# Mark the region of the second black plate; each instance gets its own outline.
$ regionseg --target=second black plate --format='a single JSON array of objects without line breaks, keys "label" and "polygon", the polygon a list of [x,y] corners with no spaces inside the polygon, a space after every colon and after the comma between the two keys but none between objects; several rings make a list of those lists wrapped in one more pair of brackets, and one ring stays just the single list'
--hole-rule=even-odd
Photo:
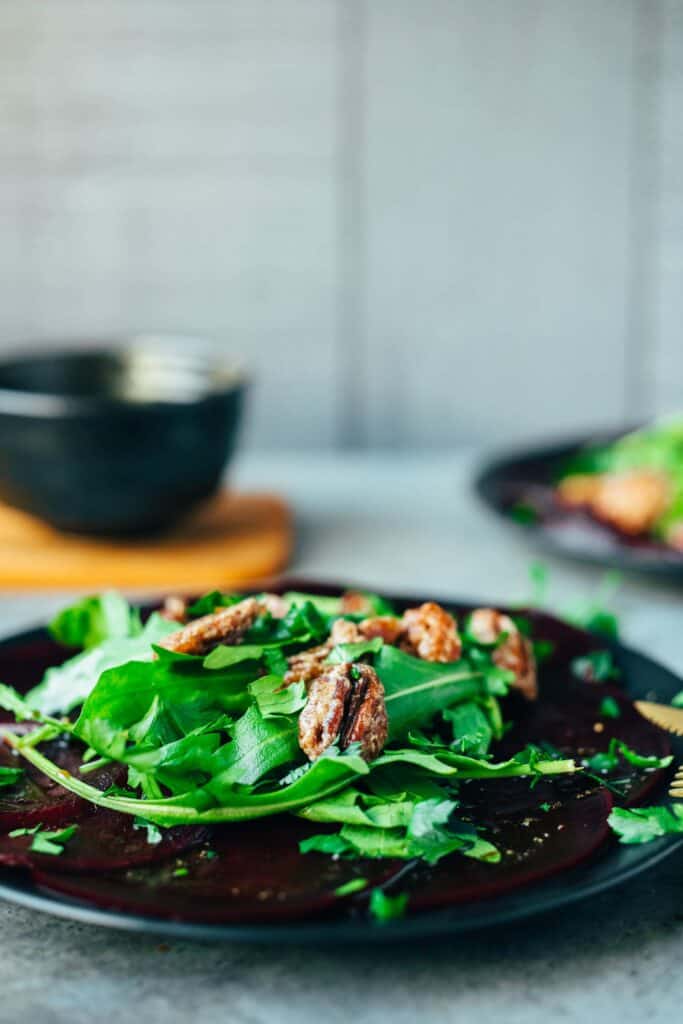
[{"label": "second black plate", "polygon": [[588,444],[603,444],[621,435],[623,431],[580,438],[552,445],[502,454],[487,462],[476,476],[475,487],[479,496],[490,509],[512,526],[524,531],[544,549],[578,560],[627,571],[637,571],[683,581],[683,554],[657,542],[644,540],[628,540],[583,513],[572,510],[564,512],[553,501],[553,484],[562,466]]}]

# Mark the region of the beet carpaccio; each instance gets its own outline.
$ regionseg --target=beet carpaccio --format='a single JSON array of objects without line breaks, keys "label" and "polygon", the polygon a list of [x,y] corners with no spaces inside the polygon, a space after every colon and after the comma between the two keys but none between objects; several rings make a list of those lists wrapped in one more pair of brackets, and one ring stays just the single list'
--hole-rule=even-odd
[{"label": "beet carpaccio", "polygon": [[671,760],[662,734],[638,715],[619,687],[619,666],[602,640],[542,613],[486,607],[445,607],[434,601],[390,602],[374,593],[311,593],[209,594],[191,603],[175,597],[145,617],[114,592],[88,598],[65,610],[50,625],[51,639],[4,645],[0,653],[0,706],[5,709],[0,764],[0,865],[31,873],[38,886],[98,906],[177,920],[216,922],[286,921],[322,915],[390,917],[494,896],[576,865],[610,839],[609,819],[615,800],[623,807],[641,803]]}]

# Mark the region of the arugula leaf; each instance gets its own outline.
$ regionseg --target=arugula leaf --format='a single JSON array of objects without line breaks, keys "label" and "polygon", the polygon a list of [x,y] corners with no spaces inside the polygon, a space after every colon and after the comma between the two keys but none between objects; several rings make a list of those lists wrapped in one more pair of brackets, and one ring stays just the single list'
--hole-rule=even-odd
[{"label": "arugula leaf", "polygon": [[342,837],[338,834],[325,834],[315,835],[299,842],[299,849],[301,853],[317,852],[332,855],[339,855],[343,853],[348,849],[348,845]]},{"label": "arugula leaf", "polygon": [[107,670],[134,661],[150,661],[153,655],[152,645],[177,629],[177,623],[173,623],[154,613],[149,619],[141,633],[130,636],[113,637],[73,657],[60,666],[48,669],[40,683],[26,694],[27,703],[41,712],[52,714],[59,712],[67,713],[87,698],[101,674]]},{"label": "arugula leaf", "polygon": [[299,754],[297,727],[296,722],[289,717],[282,715],[264,718],[256,705],[252,705],[235,723],[232,730],[232,741],[224,746],[214,755],[212,767],[215,773],[206,786],[207,791],[215,795],[218,803],[230,799],[230,791],[236,784],[251,785],[273,770],[294,760]]},{"label": "arugula leaf", "polygon": [[306,683],[299,681],[285,686],[281,676],[269,675],[258,679],[248,685],[249,692],[255,700],[259,710],[264,718],[268,718],[278,715],[290,715],[299,713],[307,701]]},{"label": "arugula leaf", "polygon": [[371,893],[369,907],[370,913],[378,922],[382,923],[401,918],[405,915],[408,903],[408,895],[403,893],[397,894],[393,896],[389,895],[379,888],[374,888]]},{"label": "arugula leaf", "polygon": [[385,643],[381,637],[376,637],[369,640],[340,644],[335,646],[326,660],[326,664],[336,664],[354,662],[365,655],[378,653]]},{"label": "arugula leaf", "polygon": [[243,644],[231,646],[225,645],[218,645],[204,658],[203,664],[206,669],[215,670],[231,667],[246,661],[258,661],[265,655],[263,646]]},{"label": "arugula leaf", "polygon": [[222,607],[228,607],[242,600],[242,596],[224,593],[214,590],[201,597],[189,606],[187,610],[188,614],[191,618],[195,618],[210,614]]},{"label": "arugula leaf", "polygon": [[267,645],[308,644],[314,645],[325,639],[329,632],[327,620],[321,615],[312,601],[306,601],[302,604],[293,604],[282,619],[275,619],[269,613],[259,617],[245,636],[245,643]]},{"label": "arugula leaf", "polygon": [[56,641],[66,646],[88,649],[96,646],[104,641],[139,635],[142,631],[142,626],[138,612],[132,609],[122,595],[115,591],[109,591],[97,596],[86,597],[58,613],[48,625],[48,630]]},{"label": "arugula leaf", "polygon": [[585,656],[573,659],[570,666],[573,675],[577,678],[591,683],[602,682],[620,677],[620,671],[614,662],[611,650],[598,650],[589,653]]},{"label": "arugula leaf", "polygon": [[389,720],[389,741],[401,738],[407,733],[409,727],[430,721],[436,713],[460,701],[468,700],[485,694],[484,673],[459,662],[448,664],[428,662],[415,658],[389,645],[384,645],[375,656],[375,668],[384,686],[386,707]]},{"label": "arugula leaf", "polygon": [[683,805],[675,804],[670,807],[662,806],[655,806],[631,809],[614,808],[608,819],[609,825],[619,837],[619,841],[624,844],[639,844],[649,842],[666,835],[683,834]]},{"label": "arugula leaf", "polygon": [[477,702],[469,701],[458,705],[443,712],[443,719],[451,725],[453,736],[452,748],[462,753],[481,758],[487,754],[493,737],[493,730],[488,717]]}]

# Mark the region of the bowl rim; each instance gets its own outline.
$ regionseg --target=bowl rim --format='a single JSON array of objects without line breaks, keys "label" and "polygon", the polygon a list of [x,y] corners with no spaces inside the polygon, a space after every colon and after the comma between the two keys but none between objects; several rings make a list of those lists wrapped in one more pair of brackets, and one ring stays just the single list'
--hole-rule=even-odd
[{"label": "bowl rim", "polygon": [[[114,394],[81,395],[60,393],[46,389],[27,390],[0,385],[0,415],[49,418],[101,414],[103,410],[118,411],[132,410],[136,411],[187,408],[216,398],[244,391],[250,383],[250,377],[242,361],[230,355],[224,356],[208,349],[209,337],[200,334],[150,333],[116,336],[85,336],[82,341],[73,335],[69,340],[50,339],[34,340],[17,344],[3,353],[0,359],[0,374],[5,367],[50,358],[57,360],[86,356],[123,357],[144,354],[161,359],[165,357],[182,358],[190,364],[207,370],[206,385],[189,395],[131,398]],[[162,344],[172,346],[165,352]]]}]

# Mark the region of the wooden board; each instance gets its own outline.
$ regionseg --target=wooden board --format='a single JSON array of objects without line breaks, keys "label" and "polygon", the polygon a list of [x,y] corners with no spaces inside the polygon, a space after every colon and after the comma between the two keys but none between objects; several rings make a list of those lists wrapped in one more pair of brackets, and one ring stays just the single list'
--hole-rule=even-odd
[{"label": "wooden board", "polygon": [[273,575],[285,567],[292,547],[291,511],[283,500],[272,494],[234,494],[225,492],[206,504],[192,517],[167,534],[152,538],[105,539],[65,534],[22,512],[0,504],[0,589],[42,588],[55,589],[119,587],[143,590],[174,588],[193,592],[248,583]]}]

